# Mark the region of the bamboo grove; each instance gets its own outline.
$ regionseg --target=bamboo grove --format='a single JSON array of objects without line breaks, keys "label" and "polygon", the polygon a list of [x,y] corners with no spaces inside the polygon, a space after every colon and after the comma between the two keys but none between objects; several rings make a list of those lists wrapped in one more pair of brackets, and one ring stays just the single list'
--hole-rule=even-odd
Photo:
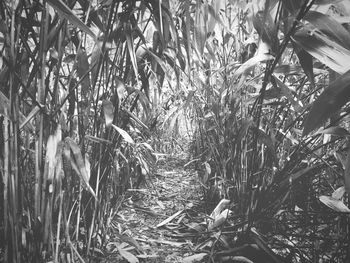
[{"label": "bamboo grove", "polygon": [[[189,163],[193,164],[203,185],[208,202],[216,202],[223,197],[233,202],[231,220],[235,226],[229,231],[236,236],[251,237],[250,229],[256,229],[266,237],[266,244],[292,262],[344,262],[349,259],[348,196],[350,192],[350,169],[348,112],[350,64],[350,9],[347,1],[283,0],[250,1],[152,0],[111,1],[107,0],[6,0],[0,2],[0,163],[1,183],[0,258],[7,262],[84,262],[95,253],[101,252],[108,241],[113,219],[123,202],[125,190],[139,186],[156,167],[157,155],[168,142],[168,152],[174,151],[182,129],[187,129],[191,137]],[[223,248],[218,245],[210,251]]]}]

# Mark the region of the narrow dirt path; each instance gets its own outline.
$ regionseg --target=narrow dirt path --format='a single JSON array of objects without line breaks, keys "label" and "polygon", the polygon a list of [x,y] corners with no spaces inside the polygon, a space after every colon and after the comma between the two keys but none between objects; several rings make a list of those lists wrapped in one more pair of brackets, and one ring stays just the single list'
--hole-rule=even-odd
[{"label": "narrow dirt path", "polygon": [[[134,190],[128,192],[119,212],[114,221],[114,230],[111,234],[110,240],[117,240],[107,245],[107,249],[117,253],[111,253],[109,257],[103,262],[114,262],[118,258],[119,262],[137,262],[132,255],[137,256],[138,262],[182,262],[185,257],[193,254],[194,242],[198,228],[203,221],[204,214],[200,212],[202,206],[201,201],[203,194],[194,169],[184,169],[185,160],[175,156],[175,158],[168,158],[159,164],[157,171],[143,188]],[[122,247],[122,251],[114,249],[116,246]]]}]

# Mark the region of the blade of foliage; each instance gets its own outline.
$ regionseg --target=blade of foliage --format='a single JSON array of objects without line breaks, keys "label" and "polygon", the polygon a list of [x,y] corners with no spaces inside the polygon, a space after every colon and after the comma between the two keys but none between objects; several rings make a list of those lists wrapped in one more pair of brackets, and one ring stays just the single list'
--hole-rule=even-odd
[{"label": "blade of foliage", "polygon": [[264,43],[268,45],[269,49],[273,51],[275,55],[278,48],[277,35],[277,33],[276,26],[270,14],[263,11],[258,11],[253,18],[253,24],[261,39]]},{"label": "blade of foliage", "polygon": [[[217,23],[218,23],[228,32],[232,35],[234,36],[234,34],[232,31],[225,22],[221,19],[220,14],[220,1],[216,1],[211,4],[213,5],[208,5],[208,9],[210,16],[211,14],[211,19],[215,20],[216,22]],[[207,31],[211,32],[215,25],[215,23],[213,22],[209,22],[208,26],[210,30]]]},{"label": "blade of foliage", "polygon": [[21,128],[26,127],[30,129],[32,132],[34,129],[34,128],[32,124],[30,122],[31,119],[35,117],[38,112],[40,112],[40,108],[37,106],[35,106],[28,115],[23,122],[21,120],[20,129],[23,129]]},{"label": "blade of foliage", "polygon": [[81,81],[82,91],[82,95],[83,93],[84,97],[88,94],[90,87],[90,82],[89,67],[89,63],[87,54],[85,50],[84,49],[80,49],[77,54],[76,59],[76,66],[77,74],[79,77]]},{"label": "blade of foliage", "polygon": [[334,126],[327,128],[317,132],[317,134],[328,134],[337,136],[342,137],[346,137],[350,135],[350,133],[344,128],[337,126]]},{"label": "blade of foliage", "polygon": [[319,197],[319,200],[324,204],[333,210],[337,212],[348,213],[350,213],[350,209],[341,201],[332,197],[323,195]]},{"label": "blade of foliage", "polygon": [[344,105],[350,100],[350,70],[338,78],[326,88],[323,92],[316,100],[312,105],[311,109],[308,115],[303,124],[304,130],[302,135],[306,135],[315,129],[321,126],[324,122],[335,113]]},{"label": "blade of foliage", "polygon": [[93,142],[98,143],[103,143],[112,144],[112,142],[111,141],[96,137],[88,135],[86,135],[85,138]]},{"label": "blade of foliage", "polygon": [[114,107],[111,101],[107,100],[103,100],[102,104],[103,108],[104,117],[105,119],[106,127],[108,127],[113,123],[114,115]]},{"label": "blade of foliage", "polygon": [[338,199],[338,200],[342,199],[346,191],[344,186],[342,186],[338,188],[332,193],[332,198]]},{"label": "blade of foliage", "polygon": [[238,263],[238,262],[245,263],[254,263],[254,262],[250,260],[246,257],[242,256],[236,256],[232,257],[233,262],[237,262]]},{"label": "blade of foliage", "polygon": [[286,84],[279,80],[279,78],[275,76],[273,76],[274,79],[279,87],[282,91],[282,93],[288,100],[291,104],[293,108],[296,112],[301,112],[303,106],[300,100],[298,100],[291,90]]},{"label": "blade of foliage", "polygon": [[148,129],[147,125],[142,122],[137,116],[125,108],[123,108],[123,112],[124,110],[131,118],[132,119],[139,125],[143,128],[147,130]]},{"label": "blade of foliage", "polygon": [[[0,115],[2,115],[11,120],[13,120],[12,116],[8,114],[11,112],[10,109],[10,101],[0,90]],[[33,125],[30,124],[29,121],[37,112],[37,108],[36,106],[33,110],[34,112],[29,114],[27,118],[24,116],[22,112],[17,113],[19,114],[20,128],[24,127],[28,128],[31,131],[35,130],[34,129]]]},{"label": "blade of foliage", "polygon": [[274,143],[271,137],[265,133],[262,129],[255,128],[256,132],[257,130],[258,139],[260,142],[266,146],[267,150],[270,154],[270,155],[277,166],[278,162],[277,157],[274,145]]},{"label": "blade of foliage", "polygon": [[345,185],[345,189],[349,196],[350,194],[350,147],[347,153],[346,160],[344,167],[345,165],[344,177]]},{"label": "blade of foliage", "polygon": [[313,61],[313,57],[303,49],[299,49],[301,50],[296,53],[297,54],[300,64],[304,71],[312,86],[316,85],[315,84],[314,78]]},{"label": "blade of foliage", "polygon": [[304,2],[303,0],[284,0],[283,2],[284,8],[289,11],[292,15],[295,15],[300,9]]},{"label": "blade of foliage", "polygon": [[52,180],[54,178],[55,174],[54,175],[57,162],[57,157],[56,159],[58,144],[61,140],[61,130],[59,126],[54,134],[50,135],[47,142],[46,153],[46,159],[48,166],[48,179]]},{"label": "blade of foliage", "polygon": [[88,34],[95,39],[96,39],[96,36],[95,35],[88,26],[83,23],[73,12],[62,0],[48,0],[49,5],[50,5],[61,15],[75,26],[79,28]]},{"label": "blade of foliage", "polygon": [[207,35],[207,30],[206,23],[208,15],[208,11],[207,4],[202,4],[201,1],[197,0],[197,6],[195,16],[195,33],[194,31],[196,47],[199,52],[199,54],[203,54],[205,44]]},{"label": "blade of foliage", "polygon": [[336,20],[329,16],[315,11],[309,11],[304,18],[311,23],[319,30],[336,42],[344,47],[348,49],[350,49],[350,35],[348,31],[339,23]]},{"label": "blade of foliage", "polygon": [[120,128],[113,124],[111,124],[114,129],[121,135],[126,142],[133,144],[135,143],[131,136],[124,130]]},{"label": "blade of foliage", "polygon": [[201,262],[207,255],[207,253],[198,253],[200,254],[196,254],[183,258],[182,261],[184,263],[190,263]]},{"label": "blade of foliage", "polygon": [[305,168],[290,175],[280,183],[280,187],[285,187],[289,184],[297,180],[301,177],[305,175],[309,172],[316,168],[317,168],[318,165],[314,165]]},{"label": "blade of foliage", "polygon": [[138,263],[139,261],[137,257],[131,253],[121,247],[117,246],[119,247],[117,247],[118,251],[122,257],[126,259],[129,263]]},{"label": "blade of foliage", "polygon": [[76,171],[78,174],[81,180],[80,180],[84,188],[88,191],[93,195],[95,199],[97,199],[96,195],[93,190],[89,184],[89,173],[87,172],[83,157],[79,147],[75,141],[69,137],[66,137],[65,140],[66,144],[68,145],[72,152],[74,157],[74,161],[71,157],[71,161],[72,167],[76,167],[77,171]]},{"label": "blade of foliage", "polygon": [[183,37],[184,35],[185,48],[187,56],[188,68],[188,70],[190,70],[191,64],[191,44],[190,40],[191,34],[190,35],[191,23],[191,18],[189,10],[189,1],[185,1],[184,6],[185,18],[183,19],[184,25],[183,30],[184,28]]},{"label": "blade of foliage", "polygon": [[258,53],[258,54],[248,60],[239,67],[234,73],[234,77],[237,77],[248,72],[256,65],[260,62],[268,61],[269,60],[273,60],[274,58],[272,55],[268,54]]},{"label": "blade of foliage", "polygon": [[269,262],[278,263],[283,263],[284,261],[279,257],[274,252],[269,246],[268,244],[262,237],[255,229],[251,229],[250,236],[254,242],[259,248],[262,251],[266,254],[266,258],[265,261],[268,257],[269,261]]},{"label": "blade of foliage", "polygon": [[136,76],[138,76],[138,69],[136,55],[133,40],[132,34],[127,34],[126,37],[127,46],[131,60],[135,75]]},{"label": "blade of foliage", "polygon": [[338,73],[343,74],[350,69],[350,51],[329,38],[319,30],[308,25],[298,30],[293,37],[293,40],[302,48],[318,60]]}]

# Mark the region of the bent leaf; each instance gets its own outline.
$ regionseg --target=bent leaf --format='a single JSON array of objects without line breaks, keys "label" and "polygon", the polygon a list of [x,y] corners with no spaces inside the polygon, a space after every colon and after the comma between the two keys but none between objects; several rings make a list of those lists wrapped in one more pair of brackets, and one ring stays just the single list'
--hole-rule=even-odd
[{"label": "bent leaf", "polygon": [[329,196],[325,196],[323,195],[319,197],[319,200],[324,204],[333,210],[337,212],[348,213],[350,213],[350,209],[341,201]]},{"label": "bent leaf", "polygon": [[120,128],[113,124],[111,124],[114,129],[116,129],[116,130],[123,138],[126,142],[133,144],[135,143],[131,136],[124,130]]},{"label": "bent leaf", "polygon": [[313,104],[309,113],[303,124],[304,128],[303,135],[307,135],[309,133],[322,125],[324,121],[325,121],[335,113],[344,105],[350,100],[350,70],[338,78],[326,88]]},{"label": "bent leaf", "polygon": [[271,55],[270,54],[258,53],[258,54],[248,60],[244,63],[235,71],[234,76],[234,77],[238,77],[239,75],[247,73],[250,70],[256,65],[260,62],[261,62],[274,59],[275,58]]}]

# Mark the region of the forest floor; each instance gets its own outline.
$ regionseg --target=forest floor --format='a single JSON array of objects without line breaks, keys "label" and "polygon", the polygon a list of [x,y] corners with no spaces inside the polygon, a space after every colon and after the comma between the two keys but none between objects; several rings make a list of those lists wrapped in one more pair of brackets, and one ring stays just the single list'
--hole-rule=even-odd
[{"label": "forest floor", "polygon": [[119,253],[112,253],[102,262],[114,262],[118,258],[120,262],[149,262],[153,263],[160,262],[184,262],[183,260],[194,254],[194,251],[198,243],[198,235],[205,224],[206,216],[203,198],[203,190],[196,173],[193,169],[185,168],[186,159],[180,156],[167,157],[159,163],[155,173],[147,180],[145,185],[139,189],[134,189],[127,194],[116,219],[115,228],[111,235],[110,240],[117,240],[118,242],[110,242],[122,248],[114,251]]}]

